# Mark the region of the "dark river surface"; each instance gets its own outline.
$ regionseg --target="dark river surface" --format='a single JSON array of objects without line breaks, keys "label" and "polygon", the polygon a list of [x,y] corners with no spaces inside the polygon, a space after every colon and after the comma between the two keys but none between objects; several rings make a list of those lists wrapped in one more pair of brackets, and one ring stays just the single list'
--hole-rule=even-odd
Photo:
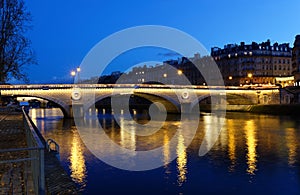
[{"label": "dark river surface", "polygon": [[[218,116],[207,114],[200,115],[198,129],[190,145],[185,149],[184,137],[179,133],[177,145],[173,148],[177,155],[175,159],[169,163],[171,157],[170,152],[172,148],[164,146],[172,137],[182,124],[177,116],[168,117],[160,131],[151,136],[140,139],[135,135],[136,131],[130,123],[124,123],[120,129],[110,114],[88,117],[84,120],[88,124],[100,123],[105,129],[106,134],[120,146],[134,151],[140,148],[150,148],[162,146],[163,163],[161,167],[145,171],[129,171],[116,168],[101,161],[88,150],[81,138],[72,119],[64,119],[60,109],[31,109],[30,114],[34,122],[46,139],[50,138],[55,140],[60,146],[60,162],[76,183],[83,194],[205,194],[209,193],[236,194],[255,194],[259,193],[286,194],[300,194],[300,119],[292,116],[283,116],[261,115],[246,113],[226,113],[223,127],[217,140],[210,151],[205,156],[198,156],[199,149],[204,136],[204,129],[207,133],[219,120]],[[113,157],[114,152],[112,148],[102,144],[101,146],[105,153]],[[126,156],[121,157],[125,163],[128,160]],[[122,128],[127,129],[125,133]]]}]

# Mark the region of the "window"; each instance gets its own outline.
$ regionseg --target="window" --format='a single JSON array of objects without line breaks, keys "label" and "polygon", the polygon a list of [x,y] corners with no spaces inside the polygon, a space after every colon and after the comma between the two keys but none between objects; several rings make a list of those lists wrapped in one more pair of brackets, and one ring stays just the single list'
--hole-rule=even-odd
[{"label": "window", "polygon": [[275,64],[274,69],[275,70],[277,70],[277,66]]}]

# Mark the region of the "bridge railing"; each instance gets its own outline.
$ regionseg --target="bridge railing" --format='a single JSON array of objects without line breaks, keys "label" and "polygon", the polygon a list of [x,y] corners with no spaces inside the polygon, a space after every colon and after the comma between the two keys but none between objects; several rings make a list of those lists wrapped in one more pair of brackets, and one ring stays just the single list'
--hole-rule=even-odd
[{"label": "bridge railing", "polygon": [[23,118],[26,138],[27,148],[18,148],[0,149],[0,155],[1,159],[0,164],[4,169],[0,190],[0,194],[16,194],[14,193],[26,194],[34,192],[34,194],[45,194],[45,184],[44,161],[44,145],[40,138],[33,127],[30,119],[27,114],[23,108]]},{"label": "bridge railing", "polygon": [[38,192],[38,194],[45,194],[45,176],[44,169],[45,171],[44,164],[44,152],[45,146],[39,135],[37,134],[36,129],[35,129],[31,120],[28,115],[25,111],[26,110],[22,109],[23,113],[24,126],[25,128],[27,144],[28,148],[32,148],[29,151],[29,157],[34,160],[32,160],[31,163],[31,170],[33,177],[33,181],[35,192]]},{"label": "bridge railing", "polygon": [[170,88],[176,88],[181,89],[179,88],[200,89],[262,89],[279,88],[278,86],[272,85],[257,85],[259,84],[254,85],[232,86],[223,86],[191,85],[172,85],[150,84],[96,84],[90,83],[92,84],[43,84],[21,85],[0,85],[0,90],[28,90],[33,89],[31,90],[37,89],[41,90],[62,89],[70,89],[78,87],[79,88]]}]

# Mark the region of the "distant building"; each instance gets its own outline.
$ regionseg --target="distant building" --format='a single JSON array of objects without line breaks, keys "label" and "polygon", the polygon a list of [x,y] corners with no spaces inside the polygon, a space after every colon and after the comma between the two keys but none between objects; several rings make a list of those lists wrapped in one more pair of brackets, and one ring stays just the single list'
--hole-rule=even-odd
[{"label": "distant building", "polygon": [[292,72],[294,76],[295,82],[295,86],[300,86],[300,35],[297,35],[295,38],[294,45],[292,53]]},{"label": "distant building", "polygon": [[224,81],[226,85],[238,85],[261,84],[279,84],[282,86],[293,85],[292,69],[292,65],[291,61],[292,57],[292,49],[290,48],[288,43],[279,44],[277,43],[271,44],[270,39],[265,42],[259,43],[253,42],[247,45],[243,42],[240,43],[240,45],[235,44],[231,44],[225,45],[223,49],[214,46],[211,50],[211,55],[214,59],[218,65],[223,76]]},{"label": "distant building", "polygon": [[183,77],[187,78],[191,84],[196,85],[201,85],[206,84],[200,72],[193,63],[197,60],[203,60],[198,53],[191,58],[183,57],[176,60],[170,60],[166,61],[161,64],[157,64],[154,66],[148,66],[146,65],[138,67],[135,67],[122,78],[124,78],[124,82],[137,84],[148,83],[156,83],[180,85],[180,84],[185,85],[189,84]]},{"label": "distant building", "polygon": [[99,77],[98,82],[98,84],[115,84],[119,78],[120,78],[123,73],[119,72],[121,71],[116,71],[114,72],[113,72],[109,75],[104,75]]}]

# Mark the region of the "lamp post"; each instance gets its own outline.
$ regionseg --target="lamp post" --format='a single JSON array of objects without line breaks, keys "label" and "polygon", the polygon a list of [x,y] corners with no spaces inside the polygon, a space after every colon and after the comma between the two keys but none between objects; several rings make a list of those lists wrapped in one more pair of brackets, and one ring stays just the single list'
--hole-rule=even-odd
[{"label": "lamp post", "polygon": [[73,78],[76,74],[76,72],[75,71],[71,71],[71,73],[70,73]]},{"label": "lamp post", "polygon": [[80,83],[80,74],[81,68],[79,67],[78,66],[76,70],[77,70],[78,79],[78,83]]},{"label": "lamp post", "polygon": [[[74,70],[70,71],[72,72],[70,73],[73,78],[74,79],[77,73],[78,81],[79,84],[80,80],[80,74],[79,74],[81,70],[81,68],[79,67],[75,69],[77,70],[76,71]],[[73,81],[74,83],[74,80]]]},{"label": "lamp post", "polygon": [[247,75],[250,80],[250,84],[252,84],[252,80],[253,74],[252,73],[248,73]]},{"label": "lamp post", "polygon": [[183,74],[182,70],[178,70],[177,73],[178,75],[182,75]]},{"label": "lamp post", "polygon": [[230,76],[227,78],[229,79],[229,83],[227,84],[232,85],[232,81],[233,77],[231,76]]}]

